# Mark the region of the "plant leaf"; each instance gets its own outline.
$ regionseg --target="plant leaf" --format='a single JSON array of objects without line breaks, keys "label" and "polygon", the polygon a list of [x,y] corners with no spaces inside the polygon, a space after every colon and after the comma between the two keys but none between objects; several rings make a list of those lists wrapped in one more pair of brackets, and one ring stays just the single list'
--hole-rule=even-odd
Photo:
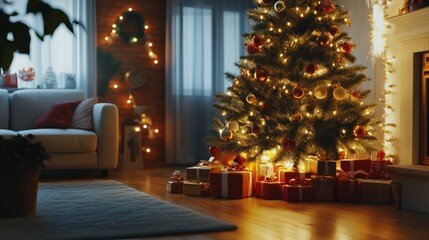
[{"label": "plant leaf", "polygon": [[13,44],[9,41],[3,41],[0,45],[1,66],[0,67],[3,71],[3,72],[8,71],[13,59],[14,53],[16,50]]},{"label": "plant leaf", "polygon": [[52,35],[59,26],[59,25],[63,23],[67,27],[70,32],[74,33],[72,25],[67,15],[62,10],[56,9],[53,8],[48,5],[43,3],[42,14],[44,25],[44,35]]},{"label": "plant leaf", "polygon": [[18,52],[25,54],[29,54],[30,52],[30,45],[31,37],[29,31],[29,27],[23,23],[21,22],[15,22],[17,23],[13,23],[12,33],[13,35],[14,41],[13,41]]}]

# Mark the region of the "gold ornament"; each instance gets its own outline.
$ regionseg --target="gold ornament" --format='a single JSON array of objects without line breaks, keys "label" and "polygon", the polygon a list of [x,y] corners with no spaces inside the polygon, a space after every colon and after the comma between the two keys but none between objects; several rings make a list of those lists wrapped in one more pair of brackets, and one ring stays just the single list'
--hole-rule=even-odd
[{"label": "gold ornament", "polygon": [[293,88],[293,95],[294,97],[299,99],[303,97],[304,95],[304,89],[302,87],[298,86],[297,86]]},{"label": "gold ornament", "polygon": [[315,93],[315,97],[318,99],[322,99],[326,98],[326,97],[328,93],[326,86],[322,85],[320,85],[316,87],[314,91]]},{"label": "gold ornament", "polygon": [[234,132],[237,132],[239,129],[239,124],[235,121],[229,121],[228,123],[227,121],[226,127],[230,129]]},{"label": "gold ornament", "polygon": [[330,43],[330,39],[328,34],[324,33],[322,33],[317,39],[317,43],[318,41],[319,45],[324,46],[328,45]]},{"label": "gold ornament", "polygon": [[333,95],[336,100],[341,100],[345,99],[347,95],[347,91],[342,86],[338,86],[333,92]]},{"label": "gold ornament", "polygon": [[365,126],[361,125],[356,125],[353,130],[353,133],[355,137],[360,138],[364,138],[366,134],[366,130]]},{"label": "gold ornament", "polygon": [[233,136],[233,131],[226,127],[224,128],[220,131],[220,137],[223,141],[227,141],[231,140]]},{"label": "gold ornament", "polygon": [[299,112],[298,112],[294,114],[292,118],[294,122],[295,121],[301,121],[303,117],[301,113]]},{"label": "gold ornament", "polygon": [[262,82],[266,81],[267,80],[269,75],[268,71],[263,68],[258,68],[256,69],[255,69],[254,73],[254,77],[258,80]]},{"label": "gold ornament", "polygon": [[285,10],[286,8],[286,4],[282,1],[277,1],[274,5],[274,9],[278,12],[280,13],[281,12]]},{"label": "gold ornament", "polygon": [[250,104],[255,104],[257,100],[255,95],[253,94],[248,94],[246,98],[246,101]]}]

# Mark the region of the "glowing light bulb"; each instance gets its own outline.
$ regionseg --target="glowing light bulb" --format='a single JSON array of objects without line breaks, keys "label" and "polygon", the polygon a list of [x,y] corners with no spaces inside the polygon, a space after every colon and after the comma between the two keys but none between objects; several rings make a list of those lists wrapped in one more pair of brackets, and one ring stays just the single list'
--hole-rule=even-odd
[{"label": "glowing light bulb", "polygon": [[146,152],[149,153],[151,152],[151,149],[150,148],[146,148]]},{"label": "glowing light bulb", "polygon": [[130,8],[128,8],[128,11],[132,11],[133,10],[130,6]]},{"label": "glowing light bulb", "polygon": [[141,128],[140,130],[140,127],[135,127],[134,130],[136,132],[140,132]]},{"label": "glowing light bulb", "polygon": [[151,47],[153,46],[153,43],[152,42],[148,42],[148,46]]},{"label": "glowing light bulb", "polygon": [[148,30],[146,29],[149,29],[149,27],[150,26],[146,25],[145,24],[144,29]]},{"label": "glowing light bulb", "polygon": [[155,129],[154,131],[155,133],[159,133],[159,129]]},{"label": "glowing light bulb", "polygon": [[118,87],[118,84],[114,84],[113,87],[115,89],[119,88]]},{"label": "glowing light bulb", "polygon": [[123,20],[123,16],[119,16],[119,19],[122,20]]},{"label": "glowing light bulb", "polygon": [[118,26],[116,24],[112,24],[112,28],[116,28]]},{"label": "glowing light bulb", "polygon": [[158,60],[154,60],[154,64],[158,64],[159,63]]}]

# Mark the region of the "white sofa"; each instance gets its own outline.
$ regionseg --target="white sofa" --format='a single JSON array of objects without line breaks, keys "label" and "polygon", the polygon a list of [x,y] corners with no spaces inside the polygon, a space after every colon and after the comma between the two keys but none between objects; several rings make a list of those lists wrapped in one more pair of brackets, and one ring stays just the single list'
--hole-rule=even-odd
[{"label": "white sofa", "polygon": [[118,136],[119,132],[118,115],[118,111],[116,105],[109,103],[98,103],[93,106],[93,123],[94,127],[93,131],[87,130],[67,128],[69,129],[44,128],[34,129],[33,127],[38,118],[51,108],[52,105],[59,103],[74,102],[86,99],[85,93],[81,90],[57,89],[29,89],[19,90],[9,94],[5,89],[0,89],[0,135],[4,136],[20,134],[22,135],[33,134],[37,140],[42,142],[51,157],[50,161],[46,161],[46,169],[95,169],[102,170],[103,175],[108,172],[106,170],[116,168],[118,163]]}]

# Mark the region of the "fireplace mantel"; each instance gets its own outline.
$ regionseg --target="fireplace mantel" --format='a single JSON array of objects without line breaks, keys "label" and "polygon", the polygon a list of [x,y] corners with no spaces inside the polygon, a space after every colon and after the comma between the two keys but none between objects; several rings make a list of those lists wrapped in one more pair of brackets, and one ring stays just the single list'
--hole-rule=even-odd
[{"label": "fireplace mantel", "polygon": [[429,7],[424,7],[426,8],[419,9],[408,13],[387,18],[388,22],[394,25],[394,40],[405,41],[422,37],[429,36]]}]

